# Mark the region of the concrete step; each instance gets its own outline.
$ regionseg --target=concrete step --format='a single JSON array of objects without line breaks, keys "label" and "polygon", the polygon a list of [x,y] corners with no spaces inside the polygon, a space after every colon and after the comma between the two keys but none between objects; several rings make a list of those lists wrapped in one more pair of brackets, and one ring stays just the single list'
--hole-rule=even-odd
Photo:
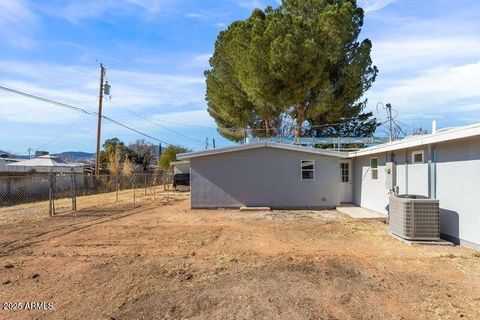
[{"label": "concrete step", "polygon": [[240,208],[240,211],[271,211],[270,207],[246,207],[244,206]]}]

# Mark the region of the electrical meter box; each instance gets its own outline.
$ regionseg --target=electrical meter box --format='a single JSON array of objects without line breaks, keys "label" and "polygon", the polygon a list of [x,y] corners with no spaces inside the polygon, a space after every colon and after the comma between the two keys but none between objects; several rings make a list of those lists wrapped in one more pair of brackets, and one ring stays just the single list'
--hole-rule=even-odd
[{"label": "electrical meter box", "polygon": [[393,162],[387,162],[385,167],[386,175],[386,183],[385,185],[388,190],[393,190],[396,185],[396,164]]}]

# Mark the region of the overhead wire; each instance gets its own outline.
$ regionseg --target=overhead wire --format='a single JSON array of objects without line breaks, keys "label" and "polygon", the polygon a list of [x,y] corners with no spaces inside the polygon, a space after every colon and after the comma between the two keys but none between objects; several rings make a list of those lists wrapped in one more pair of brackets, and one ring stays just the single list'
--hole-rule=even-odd
[{"label": "overhead wire", "polygon": [[0,114],[0,117],[5,117],[19,115],[28,113],[33,112],[35,111],[33,110],[29,110],[20,112],[15,113],[5,114]]},{"label": "overhead wire", "polygon": [[58,135],[50,140],[48,142],[41,145],[37,146],[37,150],[46,146],[57,140],[63,136],[75,126],[81,119],[81,117],[78,117],[68,128],[63,131]]},{"label": "overhead wire", "polygon": [[184,134],[171,129],[160,124],[154,121],[147,118],[140,114],[125,107],[120,106],[116,103],[117,102],[109,101],[114,104],[120,108],[130,113],[143,120],[160,127],[161,128],[180,136],[181,136],[190,140],[198,143],[204,145],[205,143],[206,142],[191,137]]},{"label": "overhead wire", "polygon": [[[0,85],[0,89],[29,98],[52,104],[75,111],[90,115],[98,116],[98,113],[64,103],[41,97],[21,91],[6,87]],[[102,114],[102,118],[141,135],[153,140],[169,145],[171,145],[171,143],[161,140],[134,128],[128,125],[122,123]],[[171,132],[198,143],[204,144],[204,142],[188,136],[159,124],[133,111],[123,107],[121,107],[130,113],[140,118],[145,121],[149,122]],[[234,128],[220,127],[216,128],[203,126],[192,126],[191,127],[214,129],[221,129],[234,131],[237,130],[247,130],[244,128]],[[315,128],[323,127],[346,124],[350,123],[350,121],[345,121],[343,122],[331,123],[311,126]],[[257,131],[262,131],[265,129],[256,128],[248,129],[248,130]],[[393,120],[399,115],[398,111],[394,110],[397,114],[391,119]],[[272,130],[277,130],[282,128],[269,128]],[[388,120],[379,124],[382,125],[389,121]],[[181,126],[183,124],[175,123]],[[190,126],[184,124],[184,126]],[[162,120],[166,122],[168,121]]]},{"label": "overhead wire", "polygon": [[[0,89],[32,99],[55,105],[71,110],[83,113],[89,115],[100,116],[97,112],[90,111],[86,109],[74,106],[64,103],[49,99],[41,97],[21,91],[13,89],[0,85]],[[141,131],[124,124],[107,116],[103,115],[102,114],[101,118],[109,121],[148,138],[168,145],[173,145],[170,143],[154,137]]]},{"label": "overhead wire", "polygon": [[21,91],[13,89],[0,85],[0,89],[26,97],[37,100],[52,104],[72,110],[80,112],[87,114],[91,114],[92,112],[85,110],[85,109],[73,106],[67,104],[52,100],[41,97]]}]

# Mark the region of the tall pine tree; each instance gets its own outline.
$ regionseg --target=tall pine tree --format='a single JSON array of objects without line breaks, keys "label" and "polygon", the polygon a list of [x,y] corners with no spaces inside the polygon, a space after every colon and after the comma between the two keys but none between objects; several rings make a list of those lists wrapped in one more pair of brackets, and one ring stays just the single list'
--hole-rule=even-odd
[{"label": "tall pine tree", "polygon": [[[358,134],[371,135],[377,125],[375,119],[370,119],[371,114],[362,113],[367,102],[361,98],[371,86],[378,72],[370,59],[371,43],[368,39],[359,42],[358,38],[363,24],[363,10],[357,6],[355,0],[284,0],[277,9],[255,10],[247,20],[234,22],[226,31],[220,33],[215,46],[215,53],[210,61],[211,69],[206,72],[208,110],[221,128],[250,126],[257,136],[272,136],[287,115],[295,121],[295,136],[329,134],[344,134],[347,129]],[[338,122],[346,118],[354,120],[342,130],[317,130],[327,123]],[[222,129],[220,133],[233,140],[239,140],[238,132]]]}]

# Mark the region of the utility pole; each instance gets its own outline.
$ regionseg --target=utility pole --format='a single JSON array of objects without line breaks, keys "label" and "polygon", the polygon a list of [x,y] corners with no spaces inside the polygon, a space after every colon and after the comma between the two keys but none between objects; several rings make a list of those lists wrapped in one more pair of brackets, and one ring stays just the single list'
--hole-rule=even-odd
[{"label": "utility pole", "polygon": [[100,67],[100,77],[99,98],[98,123],[97,126],[97,141],[96,150],[95,171],[95,175],[99,176],[100,170],[99,172],[100,162],[100,151],[101,135],[101,131],[102,109],[103,100],[104,78],[106,69],[101,62]]},{"label": "utility pole", "polygon": [[387,103],[386,105],[386,109],[388,114],[389,128],[389,142],[392,142],[393,140],[393,124],[392,111],[392,107],[390,103]]}]

